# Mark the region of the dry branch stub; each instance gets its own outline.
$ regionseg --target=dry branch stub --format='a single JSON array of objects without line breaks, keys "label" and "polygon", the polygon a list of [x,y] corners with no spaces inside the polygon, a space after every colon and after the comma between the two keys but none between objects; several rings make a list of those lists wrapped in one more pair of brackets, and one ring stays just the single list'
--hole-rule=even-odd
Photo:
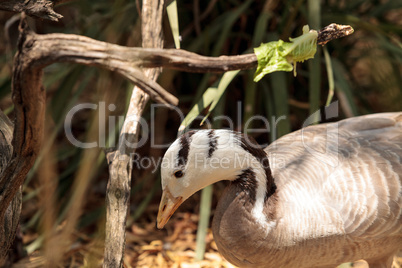
[{"label": "dry branch stub", "polygon": [[56,1],[44,0],[33,0],[29,1],[23,0],[0,0],[0,9],[9,11],[18,12],[25,12],[27,15],[39,18],[46,19],[53,21],[57,21],[64,17],[60,14],[56,13],[53,9],[54,5]]},{"label": "dry branch stub", "polygon": [[353,33],[355,31],[354,30],[351,26],[347,25],[341,25],[333,23],[318,31],[317,45],[322,45],[322,46],[329,42],[330,41],[344,37],[349,35]]}]

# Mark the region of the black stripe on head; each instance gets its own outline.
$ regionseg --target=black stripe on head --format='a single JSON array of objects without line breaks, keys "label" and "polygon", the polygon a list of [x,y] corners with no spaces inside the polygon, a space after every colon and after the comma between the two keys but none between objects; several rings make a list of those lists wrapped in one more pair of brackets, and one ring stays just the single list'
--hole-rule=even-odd
[{"label": "black stripe on head", "polygon": [[215,132],[212,128],[208,133],[209,143],[208,158],[211,158],[213,154],[217,147],[217,135],[216,137]]},{"label": "black stripe on head", "polygon": [[260,163],[263,167],[265,171],[267,183],[267,192],[265,197],[265,201],[275,192],[276,188],[276,186],[273,179],[267,155],[265,152],[255,140],[255,139],[250,136],[240,135],[240,143],[241,147],[255,157]]},{"label": "black stripe on head", "polygon": [[255,172],[250,168],[242,170],[242,171],[237,177],[237,179],[233,181],[234,184],[238,184],[238,185],[241,189],[241,191],[248,193],[249,196],[253,206],[257,198],[256,197],[257,183],[256,176]]},{"label": "black stripe on head", "polygon": [[188,158],[189,151],[190,147],[191,140],[191,136],[195,134],[197,132],[195,131],[189,131],[181,136],[180,139],[180,143],[181,147],[178,153],[177,159],[177,165],[180,166],[185,166],[187,162]]}]

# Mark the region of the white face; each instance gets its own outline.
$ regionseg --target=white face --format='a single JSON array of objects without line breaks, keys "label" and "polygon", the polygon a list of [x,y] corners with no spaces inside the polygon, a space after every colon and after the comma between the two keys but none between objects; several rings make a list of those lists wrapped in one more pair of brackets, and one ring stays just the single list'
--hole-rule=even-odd
[{"label": "white face", "polygon": [[[265,173],[257,159],[252,155],[242,148],[241,136],[237,133],[226,130],[200,130],[200,131],[188,133],[174,142],[167,151],[163,159],[161,167],[162,187],[163,191],[158,213],[157,222],[157,228],[163,228],[175,211],[181,204],[185,200],[199,190],[209,185],[221,180],[234,180],[247,168],[257,166],[256,171],[260,170],[263,177]],[[261,200],[264,200],[265,188],[261,188],[262,197]]]},{"label": "white face", "polygon": [[[229,131],[225,130],[214,130],[214,146],[211,145],[211,136],[207,136],[210,130],[200,130],[191,136],[190,143],[183,142],[182,137],[175,141],[166,152],[161,166],[162,188],[165,192],[167,188],[174,198],[181,197],[185,200],[199,190],[218,181],[234,179],[239,173],[242,167],[234,166],[236,151],[241,152],[236,135]],[[179,154],[184,155],[185,162],[178,163]],[[212,146],[214,148],[212,155],[210,155]],[[187,146],[187,150],[182,148]],[[187,156],[185,151],[188,152]]]}]

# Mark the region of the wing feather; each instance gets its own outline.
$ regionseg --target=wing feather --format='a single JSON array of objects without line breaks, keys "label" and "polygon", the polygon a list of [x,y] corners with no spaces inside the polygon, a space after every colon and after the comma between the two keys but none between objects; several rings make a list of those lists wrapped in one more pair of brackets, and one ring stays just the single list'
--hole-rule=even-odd
[{"label": "wing feather", "polygon": [[312,237],[322,235],[329,230],[347,234],[352,237],[373,238],[391,234],[402,235],[402,182],[402,113],[384,113],[352,118],[335,123],[312,126],[292,133],[283,137],[269,146],[266,150],[269,157],[273,174],[282,198],[282,217],[293,220],[294,233],[301,229],[308,230],[302,226],[308,224],[324,224],[325,228],[318,228],[307,232],[303,231],[303,237]]}]

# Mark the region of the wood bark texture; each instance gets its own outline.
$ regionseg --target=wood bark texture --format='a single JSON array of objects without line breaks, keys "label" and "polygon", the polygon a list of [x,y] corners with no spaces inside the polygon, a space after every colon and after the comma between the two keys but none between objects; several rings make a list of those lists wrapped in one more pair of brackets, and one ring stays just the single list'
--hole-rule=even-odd
[{"label": "wood bark texture", "polygon": [[[8,249],[13,241],[19,222],[22,200],[22,192],[20,186],[17,193],[12,200],[5,212],[4,218],[0,225],[0,250],[0,267],[7,266],[11,264],[7,262],[7,258]],[[0,174],[7,165],[10,160],[12,156],[13,149],[12,144],[12,140],[13,126],[11,122],[8,117],[4,115],[0,109]]]},{"label": "wood bark texture", "polygon": [[329,25],[318,31],[317,44],[322,46],[329,42],[329,41],[341,38],[349,35],[353,33],[355,31],[354,30],[351,26],[347,25],[340,25],[333,23]]},{"label": "wood bark texture", "polygon": [[[136,149],[132,146],[138,140],[139,128],[139,121],[142,115],[146,105],[149,100],[149,95],[143,91],[140,87],[134,86],[129,108],[120,134],[118,147],[116,151],[107,154],[109,166],[109,178],[106,201],[107,208],[105,252],[104,267],[122,267],[124,258],[126,221],[129,208],[129,203],[132,166],[131,155]],[[148,0],[144,0],[142,8],[142,44],[144,48],[151,47],[163,48],[162,25],[162,18],[164,10],[164,1]],[[160,69],[148,69],[145,74],[151,81],[155,81],[160,73]]]},{"label": "wood bark texture", "polygon": [[39,35],[25,28],[22,34],[25,44],[24,48],[29,55],[32,66],[36,68],[42,68],[56,62],[70,62],[99,67],[117,72],[142,88],[158,103],[173,105],[178,105],[178,99],[164,89],[154,81],[146,77],[144,73],[141,69],[143,67],[141,59],[134,58],[142,53],[140,48],[135,48],[133,52],[128,48],[99,41],[89,38],[83,36],[67,34],[53,34]]},{"label": "wood bark texture", "polygon": [[0,0],[0,9],[9,11],[18,12],[25,12],[27,15],[39,18],[46,19],[54,21],[58,21],[60,19],[64,17],[53,10],[54,5],[56,1],[44,0],[32,0],[28,1],[24,0]]},{"label": "wood bark texture", "polygon": [[[32,166],[39,152],[43,136],[44,117],[45,105],[45,92],[42,86],[42,67],[35,64],[35,58],[30,56],[30,51],[31,39],[27,36],[21,36],[18,46],[18,51],[15,57],[14,61],[12,83],[13,90],[12,97],[14,105],[15,118],[12,142],[13,152],[11,158],[3,169],[0,176],[0,222],[4,221],[4,217],[7,209],[10,203],[19,190],[24,180],[26,175]],[[21,25],[21,32],[26,25],[23,22]]]}]

